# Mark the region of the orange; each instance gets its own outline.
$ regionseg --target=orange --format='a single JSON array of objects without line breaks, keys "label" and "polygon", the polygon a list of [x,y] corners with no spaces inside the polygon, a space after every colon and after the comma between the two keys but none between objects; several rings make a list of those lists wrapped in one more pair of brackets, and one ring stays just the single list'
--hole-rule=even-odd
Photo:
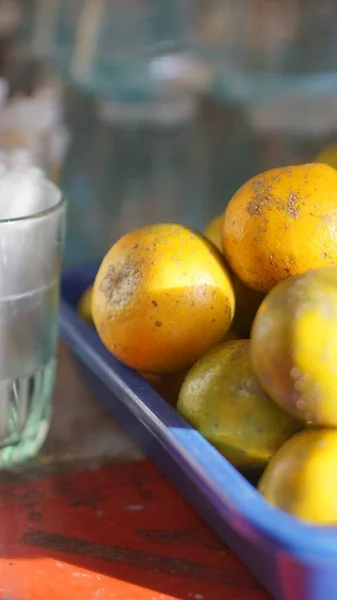
[{"label": "orange", "polygon": [[254,370],[265,392],[275,401],[302,421],[325,426],[337,426],[337,267],[331,267],[312,271],[280,283],[267,296],[259,309],[252,328],[251,345],[251,358]]},{"label": "orange", "polygon": [[313,269],[337,264],[336,228],[337,224],[337,171],[329,166],[317,163],[272,169],[256,176],[241,187],[232,198],[226,209],[223,227],[223,241],[224,253],[230,267],[247,286],[265,293],[280,281],[287,278]]},{"label": "orange", "polygon": [[91,310],[92,294],[92,286],[90,285],[85,291],[82,295],[78,303],[77,310],[79,314],[88,324],[92,325],[92,314]]},{"label": "orange", "polygon": [[337,144],[335,143],[324,148],[319,154],[316,159],[316,163],[317,162],[323,163],[329,165],[334,168],[337,168]]},{"label": "orange", "polygon": [[205,351],[222,341],[231,324],[235,307],[234,295],[231,281],[221,256],[214,246],[201,235],[188,228],[174,224],[158,224],[133,231],[120,239],[108,252],[101,265],[94,284],[92,307],[93,317],[98,333],[106,347],[120,360],[131,367],[142,372],[156,374],[174,373],[190,367]]},{"label": "orange", "polygon": [[270,503],[288,512],[294,516],[316,524],[327,525],[337,525],[337,476],[336,472],[337,452],[337,429],[306,429],[287,441],[271,460],[264,473],[258,485],[259,490]]},{"label": "orange", "polygon": [[231,330],[227,332],[223,340],[223,342],[231,341],[235,341],[241,339]]},{"label": "orange", "polygon": [[183,382],[185,377],[186,377],[187,371],[177,373],[162,375],[156,375],[141,373],[140,374],[157,392],[161,396],[170,404],[174,406],[176,405],[179,393]]},{"label": "orange", "polygon": [[245,285],[233,272],[231,274],[236,302],[236,307],[234,319],[232,325],[232,330],[243,338],[250,337],[252,324],[258,309],[265,295],[265,294],[252,289]]},{"label": "orange", "polygon": [[221,253],[223,252],[222,243],[222,230],[224,217],[224,213],[222,213],[212,220],[203,232],[206,237],[219,249]]},{"label": "orange", "polygon": [[249,353],[249,340],[242,340],[223,343],[202,356],[188,373],[180,391],[177,408],[181,415],[221,452],[230,462],[239,467],[261,468],[265,466],[276,451],[288,438],[300,429],[299,423],[291,416],[269,399],[260,386],[252,369]]},{"label": "orange", "polygon": [[[264,294],[251,289],[246,285],[231,271],[231,277],[233,284],[236,302],[235,316],[232,325],[232,329],[240,336],[244,338],[250,336],[251,327],[258,308],[264,298]],[[224,217],[224,213],[213,219],[203,233],[222,253],[222,232]]]}]

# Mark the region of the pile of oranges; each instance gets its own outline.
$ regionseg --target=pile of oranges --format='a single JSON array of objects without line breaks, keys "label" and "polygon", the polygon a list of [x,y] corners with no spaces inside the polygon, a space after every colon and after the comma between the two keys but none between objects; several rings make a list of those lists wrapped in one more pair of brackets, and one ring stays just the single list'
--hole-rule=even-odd
[{"label": "pile of oranges", "polygon": [[259,485],[260,492],[272,503],[300,518],[319,523],[337,523],[337,478],[332,467],[337,453],[337,309],[337,170],[324,164],[314,163],[271,170],[256,176],[241,187],[229,202],[223,214],[216,218],[202,234],[177,224],[152,225],[129,233],[114,244],[103,260],[92,288],[82,300],[82,311],[90,314],[101,340],[114,356],[140,373],[172,403],[177,402],[178,411],[229,460],[240,469],[252,467],[264,470]]}]

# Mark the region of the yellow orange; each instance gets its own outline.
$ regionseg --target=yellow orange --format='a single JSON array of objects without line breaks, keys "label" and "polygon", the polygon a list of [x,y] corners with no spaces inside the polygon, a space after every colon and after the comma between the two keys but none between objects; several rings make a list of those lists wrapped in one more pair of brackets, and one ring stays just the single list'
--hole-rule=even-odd
[{"label": "yellow orange", "polygon": [[[230,271],[231,278],[233,283],[236,303],[235,314],[232,325],[232,329],[242,338],[249,337],[252,324],[258,308],[264,298],[264,294],[250,288],[246,285],[237,277],[235,273]],[[222,232],[224,217],[223,213],[211,221],[210,225],[204,230],[204,234],[222,253]]]},{"label": "yellow orange", "polygon": [[231,272],[231,276],[233,285],[236,303],[236,307],[234,319],[232,325],[232,329],[239,337],[244,338],[250,337],[252,325],[258,309],[265,296],[265,294],[252,289],[243,283],[235,274]]},{"label": "yellow orange", "polygon": [[335,143],[324,148],[319,154],[316,159],[316,162],[323,163],[328,165],[336,169],[337,167],[337,144]]},{"label": "yellow orange", "polygon": [[219,249],[221,253],[223,252],[222,243],[222,229],[224,217],[224,212],[212,220],[203,232],[206,237]]},{"label": "yellow orange", "polygon": [[91,284],[85,291],[82,295],[77,306],[77,310],[80,315],[87,323],[91,324],[93,323],[92,318],[92,314],[91,307],[93,287]]},{"label": "yellow orange", "polygon": [[108,349],[124,363],[141,372],[157,374],[173,373],[187,369],[207,350],[221,341],[229,329],[234,314],[235,300],[231,281],[220,254],[203,236],[183,226],[172,224],[159,224],[136,230],[126,235],[117,242],[106,255],[98,272],[94,285],[92,305],[93,318],[99,335]]},{"label": "yellow orange", "polygon": [[279,284],[267,296],[259,309],[252,328],[251,349],[251,358],[254,370],[263,388],[272,399],[302,421],[325,426],[337,426],[337,267],[316,270],[290,279]]},{"label": "yellow orange", "polygon": [[266,469],[258,485],[260,491],[270,503],[298,518],[320,525],[337,525],[337,476],[336,472],[337,452],[337,429],[308,429],[298,434],[286,442],[284,446],[274,455]]},{"label": "yellow orange", "polygon": [[283,279],[314,269],[337,264],[336,230],[337,226],[337,171],[328,165],[313,163],[269,170],[251,179],[238,190],[229,203],[225,212],[223,227],[223,243],[224,253],[230,267],[247,286],[262,292],[266,292]]}]

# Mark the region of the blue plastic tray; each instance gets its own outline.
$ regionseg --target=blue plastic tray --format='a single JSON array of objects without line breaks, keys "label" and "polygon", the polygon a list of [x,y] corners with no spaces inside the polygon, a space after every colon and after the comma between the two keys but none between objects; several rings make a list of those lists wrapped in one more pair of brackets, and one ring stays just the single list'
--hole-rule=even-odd
[{"label": "blue plastic tray", "polygon": [[102,403],[133,436],[175,484],[184,496],[277,599],[292,600],[337,600],[337,529],[318,527],[299,522],[281,511],[270,506],[249,482],[218,453],[215,449],[192,428],[139,375],[114,359],[104,347],[96,334],[74,311],[83,290],[95,279],[96,267],[70,269],[63,274],[60,323],[61,335],[79,361],[83,374]]}]

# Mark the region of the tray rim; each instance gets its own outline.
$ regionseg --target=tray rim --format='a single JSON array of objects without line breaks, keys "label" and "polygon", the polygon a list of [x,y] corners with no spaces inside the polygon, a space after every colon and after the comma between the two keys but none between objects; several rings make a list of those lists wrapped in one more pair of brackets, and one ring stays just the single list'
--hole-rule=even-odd
[{"label": "tray rim", "polygon": [[[300,521],[279,509],[271,506],[253,486],[206,440],[181,417],[139,374],[115,359],[103,345],[96,332],[89,327],[62,293],[60,304],[60,335],[77,357],[104,382],[142,423],[155,436],[172,458],[179,461],[180,465],[215,509],[220,517],[231,524],[241,534],[265,550],[273,552],[286,551],[298,560],[317,563],[322,561],[326,567],[328,562],[337,560],[337,526],[320,526]],[[96,268],[92,266],[66,269],[62,276],[63,288],[76,274],[87,275],[88,283],[92,280]],[[186,430],[188,430],[188,444],[186,440]],[[163,423],[164,417],[168,424]]]}]

